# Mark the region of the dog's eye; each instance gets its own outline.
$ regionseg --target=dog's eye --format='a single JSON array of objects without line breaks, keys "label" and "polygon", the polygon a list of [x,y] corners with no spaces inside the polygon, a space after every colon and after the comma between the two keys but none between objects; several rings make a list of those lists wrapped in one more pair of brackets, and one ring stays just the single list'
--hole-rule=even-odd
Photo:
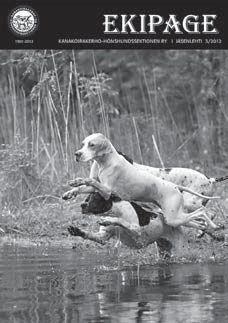
[{"label": "dog's eye", "polygon": [[89,145],[90,148],[91,146],[91,148],[95,146],[95,144],[91,142],[87,145]]}]

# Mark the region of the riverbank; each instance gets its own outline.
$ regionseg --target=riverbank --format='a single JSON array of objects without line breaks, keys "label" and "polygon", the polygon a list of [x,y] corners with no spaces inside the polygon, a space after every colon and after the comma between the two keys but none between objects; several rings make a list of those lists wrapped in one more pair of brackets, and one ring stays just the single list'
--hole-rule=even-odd
[{"label": "riverbank", "polygon": [[[52,246],[68,248],[73,248],[76,253],[102,253],[107,252],[108,255],[112,254],[114,263],[121,263],[122,265],[149,264],[154,264],[160,261],[157,255],[156,245],[154,244],[140,250],[133,250],[123,245],[116,247],[116,240],[110,240],[105,246],[77,237],[73,237],[69,235],[67,228],[71,224],[88,231],[95,231],[99,229],[98,218],[92,215],[83,215],[80,211],[80,200],[64,202],[60,199],[54,203],[39,203],[28,206],[15,213],[10,212],[2,214],[1,218],[0,235],[0,244],[19,244],[24,247],[33,245],[39,247]],[[184,247],[180,250],[174,252],[169,262],[185,263],[224,262],[228,262],[228,246],[226,243],[226,229],[219,233],[224,236],[224,241],[217,241],[206,235],[201,238],[197,238],[197,231],[191,229],[186,234],[186,239]],[[224,212],[226,212],[226,203],[223,202],[222,207],[213,205],[208,209],[212,212],[213,208],[217,208],[217,212],[220,212],[216,219],[216,223],[225,224]]]}]

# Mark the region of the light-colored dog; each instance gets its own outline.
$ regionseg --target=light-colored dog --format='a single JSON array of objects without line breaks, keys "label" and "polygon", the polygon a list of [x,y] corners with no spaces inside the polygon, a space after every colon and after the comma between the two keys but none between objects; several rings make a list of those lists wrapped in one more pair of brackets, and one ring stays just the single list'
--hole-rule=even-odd
[{"label": "light-colored dog", "polygon": [[[149,172],[151,174],[160,178],[171,182],[179,186],[183,186],[195,192],[200,192],[200,194],[205,196],[203,198],[184,191],[182,193],[184,200],[184,208],[186,212],[191,212],[196,210],[202,206],[206,205],[208,201],[205,197],[206,196],[212,197],[215,191],[215,184],[224,181],[228,179],[228,176],[221,177],[217,178],[209,178],[203,174],[198,171],[188,168],[175,167],[167,168],[157,168],[149,166],[136,163],[128,157],[129,160],[137,169]],[[90,174],[89,178],[99,179],[98,173],[99,171],[98,165],[95,160],[92,165]],[[74,186],[74,180],[70,181],[70,185]]]},{"label": "light-colored dog", "polygon": [[186,212],[191,212],[196,210],[202,206],[205,206],[209,200],[205,198],[206,196],[212,197],[215,192],[216,184],[223,181],[227,180],[228,176],[213,178],[214,177],[209,178],[203,174],[198,171],[188,168],[175,167],[169,168],[157,168],[139,164],[133,163],[138,169],[144,170],[148,172],[153,175],[165,180],[169,181],[179,186],[183,186],[195,192],[198,192],[205,197],[203,198],[184,191],[182,193],[184,200],[184,208]]},{"label": "light-colored dog", "polygon": [[131,164],[122,156],[118,153],[109,140],[103,135],[98,133],[86,137],[82,144],[82,148],[75,153],[77,161],[86,162],[94,159],[97,170],[96,177],[85,179],[79,179],[75,186],[85,185],[90,187],[85,188],[84,186],[74,188],[72,194],[90,192],[96,190],[107,200],[112,193],[118,196],[123,200],[134,201],[151,202],[155,201],[160,205],[165,217],[166,224],[175,227],[182,225],[188,226],[200,229],[202,228],[201,221],[204,220],[212,228],[216,229],[217,227],[208,217],[203,207],[191,213],[184,213],[184,201],[181,192],[184,191],[206,199],[215,199],[215,197],[204,196],[182,186],[174,184],[170,182],[157,177],[147,171],[142,170]]}]

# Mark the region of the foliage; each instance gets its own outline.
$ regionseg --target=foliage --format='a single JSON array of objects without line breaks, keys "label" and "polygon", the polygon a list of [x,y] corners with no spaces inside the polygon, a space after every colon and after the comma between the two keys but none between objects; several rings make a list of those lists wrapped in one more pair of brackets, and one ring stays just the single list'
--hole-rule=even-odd
[{"label": "foliage", "polygon": [[60,195],[68,179],[88,173],[88,168],[75,163],[74,152],[84,137],[93,132],[102,132],[110,137],[116,147],[131,156],[134,160],[160,167],[160,162],[152,141],[153,134],[165,166],[181,166],[197,168],[214,177],[219,168],[219,175],[227,170],[228,132],[227,90],[228,60],[227,51],[207,50],[101,50],[94,51],[84,50],[51,50],[0,50],[0,113],[1,175],[6,186],[0,190],[2,204],[13,205],[17,208],[25,201],[41,195]]}]

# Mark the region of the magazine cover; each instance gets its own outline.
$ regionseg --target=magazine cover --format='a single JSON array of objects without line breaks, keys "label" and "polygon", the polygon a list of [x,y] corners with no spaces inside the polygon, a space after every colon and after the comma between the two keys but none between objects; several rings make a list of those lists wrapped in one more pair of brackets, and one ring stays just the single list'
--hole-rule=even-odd
[{"label": "magazine cover", "polygon": [[72,1],[36,0],[24,1],[2,0],[0,4],[0,193],[0,321],[6,323],[136,322],[173,323],[228,322],[228,251],[227,247],[228,175],[228,12],[221,2],[191,1],[187,2],[173,1],[106,1],[78,0]]}]

